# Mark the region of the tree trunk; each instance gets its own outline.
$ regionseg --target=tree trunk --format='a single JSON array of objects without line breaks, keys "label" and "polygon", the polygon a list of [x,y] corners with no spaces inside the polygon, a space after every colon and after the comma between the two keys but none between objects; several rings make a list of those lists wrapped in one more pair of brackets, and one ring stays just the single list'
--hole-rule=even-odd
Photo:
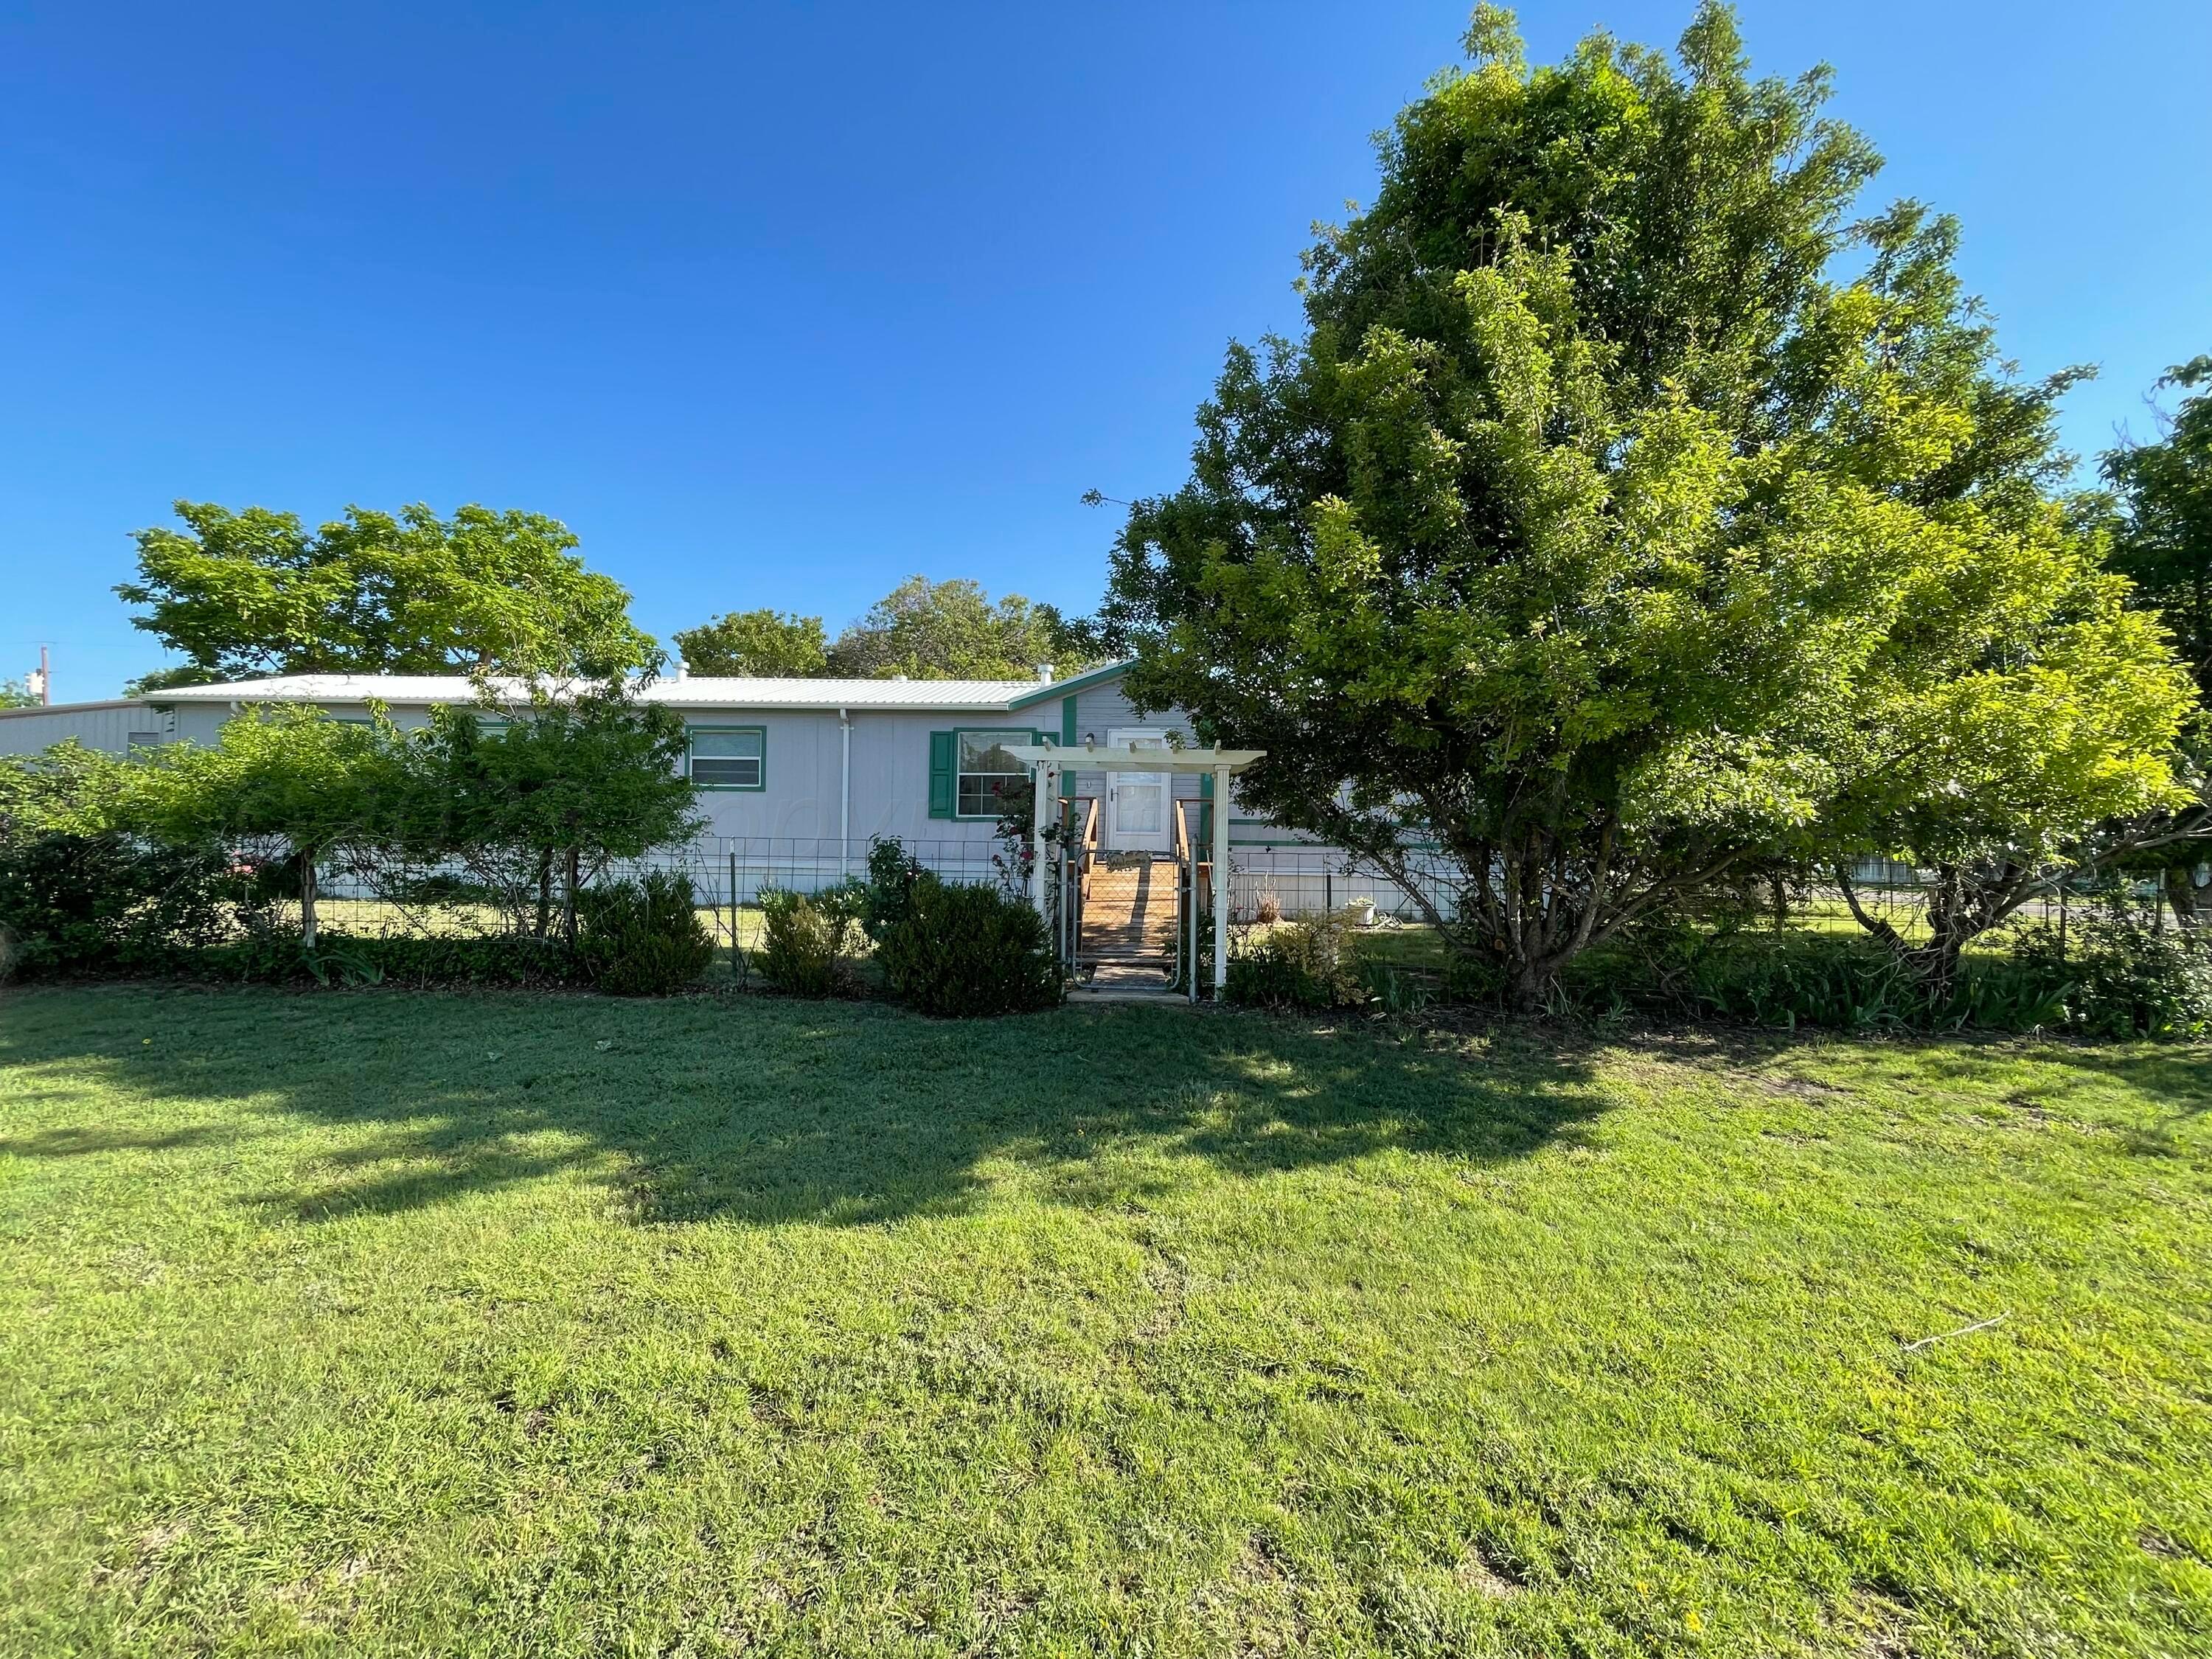
[{"label": "tree trunk", "polygon": [[567,850],[564,876],[563,927],[565,944],[573,950],[577,942],[577,899],[580,878],[580,851],[573,847]]},{"label": "tree trunk", "polygon": [[2193,870],[2189,867],[2169,867],[2162,873],[2165,897],[2172,912],[2176,924],[2185,934],[2194,933],[2201,923]]},{"label": "tree trunk", "polygon": [[540,867],[537,878],[538,892],[536,915],[535,937],[543,941],[548,935],[550,923],[552,899],[551,895],[552,853],[550,848],[541,852]]},{"label": "tree trunk", "polygon": [[316,849],[311,846],[300,848],[298,854],[301,866],[301,893],[303,948],[312,951],[316,946],[319,934],[317,908]]}]

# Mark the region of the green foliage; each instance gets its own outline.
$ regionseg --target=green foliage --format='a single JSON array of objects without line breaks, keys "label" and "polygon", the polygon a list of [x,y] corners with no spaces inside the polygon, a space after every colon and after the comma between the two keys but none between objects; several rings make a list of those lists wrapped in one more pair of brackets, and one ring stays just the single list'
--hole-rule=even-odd
[{"label": "green foliage", "polygon": [[130,819],[137,772],[124,759],[88,748],[73,738],[34,757],[0,757],[0,841],[51,832],[90,835],[120,827]]},{"label": "green foliage", "polygon": [[660,995],[680,991],[696,983],[713,962],[714,941],[696,915],[696,898],[689,877],[678,872],[648,871],[638,878],[596,884],[581,895],[577,955],[582,968],[599,989],[614,995]]},{"label": "green foliage", "polygon": [[879,947],[892,929],[904,920],[910,910],[912,890],[925,869],[896,839],[878,836],[871,840],[867,860],[866,896],[859,921],[867,938]]},{"label": "green foliage", "polygon": [[481,986],[545,988],[585,983],[588,976],[578,955],[556,942],[514,935],[434,934],[383,937],[324,933],[314,948],[307,948],[297,927],[259,927],[236,933],[176,961],[176,971],[222,981],[246,983],[404,988]]},{"label": "green foliage", "polygon": [[987,1016],[1035,1011],[1056,1006],[1065,996],[1065,978],[1044,924],[1031,908],[986,886],[950,884],[925,871],[908,890],[906,915],[888,929],[878,951],[890,992],[923,1013],[941,1017]]},{"label": "green foliage", "polygon": [[1252,951],[1231,957],[1225,988],[1227,1000],[1252,1006],[1319,1009],[1361,1006],[1374,994],[1362,978],[1354,943],[1353,924],[1348,911],[1334,911],[1274,926]]},{"label": "green foliage", "polygon": [[150,679],[217,681],[267,674],[331,672],[430,673],[497,670],[603,677],[659,664],[658,647],[628,620],[628,594],[611,579],[587,570],[574,551],[578,539],[554,519],[465,505],[446,520],[418,503],[394,515],[349,507],[345,517],[308,532],[294,514],[253,507],[237,514],[211,504],[176,502],[184,529],[157,527],[138,532],[140,579],[116,589],[126,603],[151,608],[134,622],[189,661]]},{"label": "green foliage", "polygon": [[963,579],[936,582],[915,574],[874,605],[865,617],[828,642],[822,618],[760,610],[731,613],[674,635],[689,672],[701,675],[1007,679],[1029,679],[1039,665],[1051,663],[1061,673],[1080,670],[1103,657],[1106,641],[1096,623],[1064,617],[1055,608],[1011,593],[994,602],[978,583]]},{"label": "green foliage", "polygon": [[[429,728],[412,744],[407,779],[384,819],[392,847],[418,867],[443,870],[459,864],[478,884],[495,893],[518,930],[545,936],[558,920],[563,937],[574,938],[576,902],[599,868],[690,839],[701,826],[692,787],[681,771],[686,738],[681,714],[665,705],[641,703],[618,682],[582,688],[558,699],[538,689],[526,704],[434,709]],[[483,716],[496,708],[501,722],[487,731]]]},{"label": "green foliage", "polygon": [[725,615],[693,629],[678,631],[673,635],[686,668],[694,675],[783,678],[822,676],[829,672],[828,641],[822,618],[759,609]]},{"label": "green foliage", "polygon": [[1435,1000],[1435,988],[1429,979],[1390,962],[1363,957],[1357,961],[1357,975],[1368,1006],[1376,1012],[1392,1016],[1419,1014]]},{"label": "green foliage", "polygon": [[846,908],[841,901],[824,908],[805,895],[787,890],[764,890],[758,899],[763,916],[763,937],[755,961],[763,975],[785,993],[799,996],[825,997],[839,994],[850,987],[842,960],[850,938]]},{"label": "green foliage", "polygon": [[2111,1037],[2196,1038],[2212,1031],[2212,942],[2198,933],[2158,932],[2130,915],[2094,914],[2076,920],[2062,939],[2057,927],[2043,924],[2025,931],[2014,954],[2026,967],[2063,985],[2063,1024],[2087,1036]]},{"label": "green foliage", "polygon": [[233,925],[237,894],[228,861],[216,848],[155,843],[112,830],[88,834],[46,829],[28,835],[0,836],[0,978],[60,974],[165,971],[185,955],[223,936]]},{"label": "green foliage", "polygon": [[40,706],[40,698],[31,690],[26,680],[20,678],[0,679],[0,709],[27,708]]},{"label": "green foliage", "polygon": [[2158,386],[2189,392],[2172,417],[2160,416],[2161,436],[2150,443],[2123,445],[2103,456],[2102,472],[2114,491],[2113,565],[2134,580],[2141,601],[2158,610],[2204,692],[2212,696],[2212,356],[2203,356],[2171,368]]},{"label": "green foliage", "polygon": [[830,672],[859,678],[889,678],[902,675],[918,679],[1030,679],[1039,665],[1053,664],[1058,672],[1082,667],[1089,655],[1083,635],[1053,608],[1012,593],[993,602],[979,584],[962,578],[935,583],[917,574],[877,603],[863,618],[840,635],[829,654]]},{"label": "green foliage", "polygon": [[365,854],[386,837],[392,816],[411,799],[406,746],[395,728],[381,717],[368,726],[337,722],[318,708],[270,704],[225,723],[215,748],[168,744],[131,769],[134,824],[157,840],[180,845],[211,845],[274,854],[296,872],[306,945],[312,950],[317,940],[319,872],[333,858]]},{"label": "green foliage", "polygon": [[1594,34],[1558,68],[1528,69],[1505,13],[1487,9],[1469,38],[1476,67],[1438,80],[1384,139],[1376,202],[1309,252],[1304,337],[1234,349],[1200,420],[1193,477],[1178,493],[1134,505],[1115,552],[1111,611],[1140,641],[1128,690],[1140,706],[1186,708],[1210,738],[1269,751],[1238,786],[1243,801],[1398,873],[1417,846],[1436,846],[1455,871],[1460,902],[1432,918],[1455,947],[1490,965],[1518,1006],[1535,1006],[1567,962],[1657,905],[1838,848],[1996,860],[2172,798],[2166,755],[2190,699],[2165,647],[2054,505],[2051,404],[2071,377],[2015,383],[1951,270],[1957,227],[1908,202],[1867,221],[1849,217],[1878,160],[1861,137],[1822,115],[1827,79],[1753,80],[1727,9],[1706,3],[1682,39],[1678,60]]}]

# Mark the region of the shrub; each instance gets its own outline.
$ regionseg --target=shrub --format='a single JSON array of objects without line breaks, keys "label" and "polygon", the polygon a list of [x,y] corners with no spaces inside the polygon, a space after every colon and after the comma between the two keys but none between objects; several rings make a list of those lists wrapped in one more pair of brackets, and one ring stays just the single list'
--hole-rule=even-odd
[{"label": "shrub", "polygon": [[2086,1034],[2102,1036],[2197,1036],[2212,1030],[2212,945],[2191,934],[2158,933],[2132,918],[2092,916],[2072,927],[2062,951],[2057,929],[2043,924],[2024,931],[2014,959],[2042,979],[2057,985],[2063,1023]]},{"label": "shrub", "polygon": [[1334,911],[1274,927],[1255,949],[1231,961],[1225,989],[1228,1000],[1256,1006],[1319,1009],[1359,1005],[1368,1000],[1370,993],[1359,978],[1352,945],[1353,921],[1349,911]]},{"label": "shrub", "polygon": [[805,896],[788,891],[764,890],[759,897],[764,921],[763,941],[756,962],[761,971],[781,989],[793,995],[823,997],[836,994],[847,985],[840,960],[849,933],[842,905],[833,900],[828,908]]},{"label": "shrub", "polygon": [[945,1018],[1030,1012],[1056,1006],[1065,994],[1064,976],[1045,925],[1030,907],[987,887],[949,884],[923,872],[905,885],[905,914],[888,928],[878,949],[890,990],[923,1012]]},{"label": "shrub", "polygon": [[896,839],[878,837],[870,843],[865,907],[860,922],[870,940],[880,946],[891,930],[904,920],[909,911],[914,885],[925,871]]},{"label": "shrub", "polygon": [[116,831],[84,834],[51,830],[0,846],[0,973],[40,974],[161,969],[172,965],[179,954],[222,938],[236,918],[227,859],[216,850],[153,842]]},{"label": "shrub", "polygon": [[637,879],[617,881],[586,890],[579,895],[577,962],[599,989],[615,995],[665,994],[696,983],[714,958],[714,941],[697,917],[696,896],[689,877],[679,872],[652,871]]}]

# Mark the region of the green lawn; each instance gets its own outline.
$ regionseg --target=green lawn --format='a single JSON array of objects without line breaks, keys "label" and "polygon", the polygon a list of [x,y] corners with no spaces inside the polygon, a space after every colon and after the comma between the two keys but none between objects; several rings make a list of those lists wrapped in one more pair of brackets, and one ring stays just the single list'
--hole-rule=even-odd
[{"label": "green lawn", "polygon": [[[2183,1049],[1525,1035],[1482,1041],[1125,1006],[983,1024],[930,1024],[878,1006],[118,988],[0,992],[0,1654],[1830,1653],[1859,1656],[2212,1652],[2212,1056]],[[2002,1314],[2003,1322],[1908,1352],[1905,1343]]]}]

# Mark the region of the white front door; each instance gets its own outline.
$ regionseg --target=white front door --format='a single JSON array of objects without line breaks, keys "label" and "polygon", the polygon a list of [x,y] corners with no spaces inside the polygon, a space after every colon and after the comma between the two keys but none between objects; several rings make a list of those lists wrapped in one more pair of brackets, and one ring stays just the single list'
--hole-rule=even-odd
[{"label": "white front door", "polygon": [[[1106,843],[1109,850],[1167,852],[1171,848],[1171,834],[1169,818],[1171,775],[1164,772],[1110,772],[1107,777],[1109,794]],[[1112,746],[1132,746],[1141,749],[1164,749],[1165,735],[1158,730],[1110,730],[1108,740]]]}]

